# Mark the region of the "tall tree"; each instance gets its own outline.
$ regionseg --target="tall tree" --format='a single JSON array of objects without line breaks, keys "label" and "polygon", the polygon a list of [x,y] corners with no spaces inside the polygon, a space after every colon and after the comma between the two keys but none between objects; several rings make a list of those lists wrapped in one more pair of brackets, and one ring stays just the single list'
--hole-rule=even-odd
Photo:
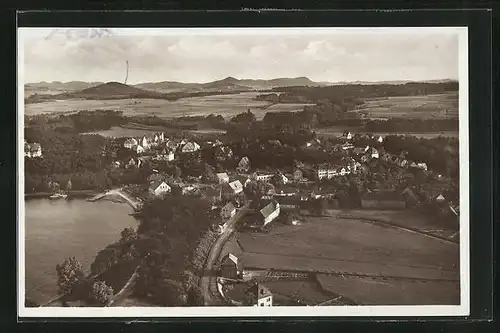
[{"label": "tall tree", "polygon": [[62,293],[70,293],[75,285],[84,278],[83,267],[81,263],[74,257],[69,257],[61,264],[56,265],[56,270],[58,278],[57,284],[59,288]]}]

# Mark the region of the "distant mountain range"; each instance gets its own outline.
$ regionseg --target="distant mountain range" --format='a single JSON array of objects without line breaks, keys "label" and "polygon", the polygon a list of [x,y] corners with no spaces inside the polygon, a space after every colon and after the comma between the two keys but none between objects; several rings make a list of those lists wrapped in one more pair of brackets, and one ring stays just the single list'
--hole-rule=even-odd
[{"label": "distant mountain range", "polygon": [[[371,82],[364,81],[346,82],[315,82],[306,77],[284,78],[279,78],[267,80],[259,79],[237,79],[233,77],[228,77],[223,79],[206,83],[186,83],[170,81],[142,83],[134,85],[128,85],[116,82],[85,82],[81,81],[59,82],[47,82],[29,83],[25,84],[25,92],[29,95],[34,93],[41,94],[51,94],[60,98],[91,98],[97,96],[100,98],[123,96],[123,98],[139,98],[146,95],[150,98],[161,98],[160,94],[180,92],[178,93],[207,93],[264,90],[280,87],[295,86],[321,86],[355,84],[403,84],[413,81],[393,81]],[[418,82],[434,83],[449,82],[454,80],[436,80],[420,81]]]}]

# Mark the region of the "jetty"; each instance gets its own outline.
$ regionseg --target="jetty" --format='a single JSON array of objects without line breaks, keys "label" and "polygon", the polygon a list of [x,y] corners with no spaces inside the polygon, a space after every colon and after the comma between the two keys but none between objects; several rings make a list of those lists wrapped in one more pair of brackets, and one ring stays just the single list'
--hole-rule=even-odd
[{"label": "jetty", "polygon": [[106,192],[98,194],[86,200],[92,202],[93,202],[104,198],[110,196],[118,196],[121,198],[134,209],[135,212],[141,211],[142,207],[142,202],[132,197],[120,189],[113,189]]}]

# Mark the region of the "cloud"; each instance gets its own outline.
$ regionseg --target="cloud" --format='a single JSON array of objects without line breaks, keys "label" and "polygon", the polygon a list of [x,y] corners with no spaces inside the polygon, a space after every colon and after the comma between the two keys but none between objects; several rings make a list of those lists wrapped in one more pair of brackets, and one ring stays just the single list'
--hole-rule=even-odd
[{"label": "cloud", "polygon": [[212,33],[206,29],[197,33],[184,31],[158,30],[154,33],[138,30],[115,30],[113,35],[90,38],[89,29],[72,34],[62,29],[50,36],[50,30],[30,29],[29,33],[23,34],[25,75],[26,81],[102,81],[115,80],[123,75],[125,60],[130,62],[130,82],[161,81],[172,80],[188,82],[204,82],[231,76],[242,78],[263,78],[305,76],[318,81],[384,80],[458,78],[458,40],[456,32],[430,31],[405,32],[401,30],[337,31],[322,33],[295,30],[287,32],[269,29],[267,33],[245,30],[243,34],[234,30],[227,30],[223,33]]}]

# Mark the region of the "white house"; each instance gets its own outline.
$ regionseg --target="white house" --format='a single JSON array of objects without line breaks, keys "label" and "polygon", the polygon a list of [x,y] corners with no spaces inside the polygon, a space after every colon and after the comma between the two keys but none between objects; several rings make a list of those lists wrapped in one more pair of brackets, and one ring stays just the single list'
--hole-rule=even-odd
[{"label": "white house", "polygon": [[137,154],[141,154],[144,153],[145,150],[143,146],[139,145],[136,145],[134,149],[133,149]]},{"label": "white house", "polygon": [[221,212],[220,212],[222,219],[228,219],[234,216],[236,212],[236,209],[232,203],[233,202],[228,202],[226,205],[221,208]]},{"label": "white house", "polygon": [[146,149],[149,148],[150,144],[146,136],[143,136],[141,140],[140,141],[140,145],[144,148],[142,149]]},{"label": "white house", "polygon": [[377,142],[382,143],[384,140],[382,136],[377,136],[376,139]]},{"label": "white house", "polygon": [[157,196],[163,195],[171,192],[171,188],[168,184],[161,180],[155,180],[157,181],[153,181],[149,188],[149,192],[154,195]]},{"label": "white house", "polygon": [[274,175],[272,174],[260,173],[256,172],[253,174],[253,178],[258,181],[262,181],[266,182],[271,180],[272,179]]},{"label": "white house", "polygon": [[229,181],[229,177],[227,173],[218,173],[216,174],[219,184],[228,183]]},{"label": "white house", "polygon": [[348,140],[351,140],[353,136],[351,132],[347,131],[346,130],[343,134],[343,137]]},{"label": "white house", "polygon": [[200,150],[200,145],[195,142],[188,142],[181,146],[181,152],[184,153],[191,153]]},{"label": "white house", "polygon": [[138,141],[134,138],[127,138],[124,143],[124,147],[128,149],[133,149],[137,144],[138,146]]},{"label": "white house", "polygon": [[370,152],[371,158],[377,158],[378,160],[379,156],[379,153],[377,149],[373,147],[372,147]]}]

